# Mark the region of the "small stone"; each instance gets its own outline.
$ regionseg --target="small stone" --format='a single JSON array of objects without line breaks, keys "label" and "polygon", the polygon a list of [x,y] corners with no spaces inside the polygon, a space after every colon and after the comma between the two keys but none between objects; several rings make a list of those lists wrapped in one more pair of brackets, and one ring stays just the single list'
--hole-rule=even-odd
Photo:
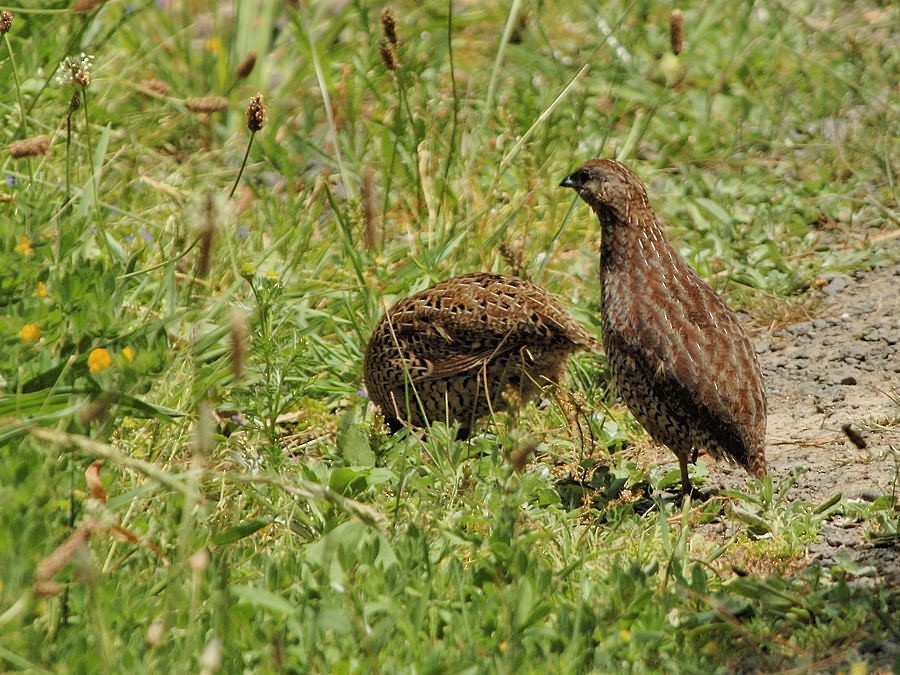
[{"label": "small stone", "polygon": [[838,294],[844,290],[850,285],[851,279],[845,275],[822,275],[829,282],[822,289],[823,293],[829,296],[832,296]]},{"label": "small stone", "polygon": [[846,361],[866,361],[866,351],[862,346],[854,344],[846,345],[839,350],[841,357]]},{"label": "small stone", "polygon": [[823,523],[820,532],[821,536],[831,547],[852,546],[858,543],[860,539],[860,535],[857,530],[837,527],[829,523]]},{"label": "small stone", "polygon": [[849,491],[845,495],[847,500],[851,500],[873,502],[883,496],[883,493],[870,488],[862,488]]},{"label": "small stone", "polygon": [[754,351],[758,354],[764,354],[768,352],[773,350],[771,341],[764,340],[754,343]]},{"label": "small stone", "polygon": [[859,337],[860,340],[868,342],[877,342],[881,341],[882,337],[880,332],[877,328],[869,329]]},{"label": "small stone", "polygon": [[810,334],[812,329],[812,324],[809,320],[804,322],[801,322],[790,325],[787,328],[788,333],[794,336],[805,336]]}]

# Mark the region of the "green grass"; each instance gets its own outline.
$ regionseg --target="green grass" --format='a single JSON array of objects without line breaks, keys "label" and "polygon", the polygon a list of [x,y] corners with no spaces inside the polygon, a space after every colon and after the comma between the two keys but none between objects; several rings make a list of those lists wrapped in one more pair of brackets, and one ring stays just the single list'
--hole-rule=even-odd
[{"label": "green grass", "polygon": [[[0,45],[3,145],[46,133],[51,139],[47,155],[0,159],[0,303],[0,663],[5,671],[50,672],[226,670],[309,672],[745,672],[891,666],[887,652],[862,648],[897,640],[897,589],[869,587],[865,569],[803,567],[804,552],[824,519],[843,512],[861,520],[873,535],[897,533],[891,496],[868,505],[791,501],[791,476],[691,508],[650,499],[650,488],[673,485],[675,476],[645,459],[641,429],[608,394],[603,357],[578,357],[569,370],[575,417],[555,406],[495,420],[489,434],[461,444],[440,424],[427,436],[385,437],[362,392],[362,349],[385,306],[440,279],[475,270],[523,271],[558,294],[583,323],[597,330],[597,224],[585,207],[556,185],[574,167],[594,156],[617,156],[641,174],[676,246],[737,308],[797,302],[820,271],[866,267],[889,258],[896,226],[897,104],[896,8],[881,3],[685,3],[685,52],[668,53],[669,8],[659,3],[513,3],[517,16],[502,3],[397,3],[399,69],[388,71],[379,53],[381,6],[359,3],[109,1],[87,12],[48,10],[27,1]],[[257,133],[237,193],[227,200],[250,139],[243,110],[257,91],[266,97],[269,123]],[[87,87],[55,82],[59,62],[83,52],[94,57]],[[227,111],[191,113],[186,98],[226,95]],[[251,76],[237,80],[234,70],[251,50],[259,56]],[[737,534],[724,540],[700,526],[721,521]],[[507,457],[533,449],[522,472]]]}]

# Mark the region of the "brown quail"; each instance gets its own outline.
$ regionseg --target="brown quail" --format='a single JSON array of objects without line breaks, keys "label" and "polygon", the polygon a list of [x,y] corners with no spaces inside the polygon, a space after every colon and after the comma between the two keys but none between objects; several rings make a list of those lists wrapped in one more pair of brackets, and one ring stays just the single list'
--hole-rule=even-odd
[{"label": "brown quail", "polygon": [[544,386],[559,383],[567,357],[581,349],[599,349],[596,339],[571,317],[552,293],[524,279],[497,274],[477,273],[452,278],[398,302],[379,322],[368,344],[365,359],[365,381],[371,400],[379,406],[393,432],[406,423],[419,427],[435,421],[459,422],[458,438],[466,439],[478,418],[534,398]]},{"label": "brown quail", "polygon": [[688,465],[702,448],[714,458],[736,462],[755,478],[767,476],[765,453],[766,399],[760,368],[752,344],[734,313],[685,261],[667,240],[649,203],[646,188],[635,174],[618,162],[602,159],[589,161],[562,181],[561,186],[573,188],[597,215],[601,225],[602,334],[612,376],[624,401],[640,423],[656,441],[669,447],[678,456],[684,493],[691,493]]}]

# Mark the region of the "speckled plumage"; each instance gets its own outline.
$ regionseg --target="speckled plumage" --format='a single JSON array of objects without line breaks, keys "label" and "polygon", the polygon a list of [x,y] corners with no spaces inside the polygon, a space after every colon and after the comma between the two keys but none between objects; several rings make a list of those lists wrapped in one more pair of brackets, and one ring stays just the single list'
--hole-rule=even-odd
[{"label": "speckled plumage", "polygon": [[581,349],[598,349],[596,339],[571,317],[552,294],[525,279],[497,274],[475,273],[449,279],[398,302],[379,322],[368,344],[365,359],[365,380],[369,396],[381,409],[390,427],[395,430],[404,422],[420,427],[435,421],[460,422],[459,438],[466,438],[476,420],[492,412],[504,410],[515,400],[526,401],[535,397],[544,385],[559,383],[567,357]]},{"label": "speckled plumage", "polygon": [[756,478],[768,475],[765,454],[766,402],[761,370],[749,337],[727,305],[678,254],[667,240],[649,203],[646,189],[637,176],[618,162],[603,159],[588,161],[560,184],[574,189],[597,215],[601,224],[602,335],[610,369],[621,396],[638,421],[656,441],[669,447],[678,456],[684,492],[691,490],[687,464],[703,449],[715,458],[737,462]]}]

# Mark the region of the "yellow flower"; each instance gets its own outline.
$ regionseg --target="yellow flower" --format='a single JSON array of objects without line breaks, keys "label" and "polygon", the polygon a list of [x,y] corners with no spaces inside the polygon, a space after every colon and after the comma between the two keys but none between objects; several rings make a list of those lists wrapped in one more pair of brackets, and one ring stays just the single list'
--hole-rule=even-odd
[{"label": "yellow flower", "polygon": [[717,654],[718,650],[718,644],[714,641],[709,641],[702,646],[700,650],[702,654],[709,656]]},{"label": "yellow flower", "polygon": [[267,270],[266,275],[267,277],[273,279],[277,279],[278,277],[278,273],[274,270],[271,269]]},{"label": "yellow flower", "polygon": [[25,235],[21,235],[19,238],[19,242],[15,249],[18,252],[24,255],[31,255],[33,251],[29,237]]},{"label": "yellow flower", "polygon": [[222,49],[222,43],[220,39],[216,38],[211,38],[206,40],[205,46],[206,50],[213,54],[217,55],[221,53]]},{"label": "yellow flower", "polygon": [[255,266],[252,263],[246,262],[241,265],[241,274],[246,276],[253,275],[256,270]]},{"label": "yellow flower", "polygon": [[38,281],[35,290],[35,294],[42,298],[47,298],[47,290],[45,285],[42,281]]},{"label": "yellow flower", "polygon": [[88,357],[87,362],[90,372],[95,373],[99,372],[108,368],[112,365],[112,360],[107,349],[103,348],[95,348],[90,353]]},{"label": "yellow flower", "polygon": [[30,323],[23,326],[20,331],[19,334],[22,340],[26,342],[34,342],[40,339],[42,334],[40,329],[35,323]]},{"label": "yellow flower", "polygon": [[122,354],[128,362],[133,362],[134,358],[134,350],[130,347],[126,347],[122,350]]}]

